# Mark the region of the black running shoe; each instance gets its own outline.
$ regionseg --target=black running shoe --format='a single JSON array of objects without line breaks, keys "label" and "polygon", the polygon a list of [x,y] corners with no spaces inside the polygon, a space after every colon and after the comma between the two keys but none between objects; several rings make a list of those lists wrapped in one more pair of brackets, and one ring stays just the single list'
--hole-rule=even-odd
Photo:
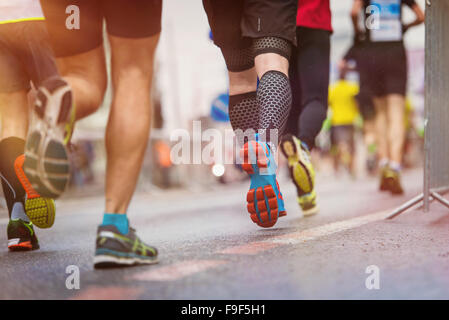
[{"label": "black running shoe", "polygon": [[142,264],[153,264],[158,262],[158,253],[156,248],[149,246],[142,242],[136,234],[134,229],[130,228],[127,235],[122,235],[114,225],[108,225],[104,226],[100,225],[97,232],[96,248],[94,260],[94,268],[103,268],[127,266]]},{"label": "black running shoe", "polygon": [[39,249],[39,244],[33,226],[32,222],[26,222],[20,219],[15,220],[10,220],[7,229],[8,243],[8,247],[10,251],[28,251],[35,250]]},{"label": "black running shoe", "polygon": [[57,198],[64,192],[69,180],[69,167],[68,154],[66,146],[73,130],[73,125],[75,117],[75,110],[73,106],[71,89],[68,83],[61,78],[55,77],[44,81],[38,89],[35,103],[30,124],[30,128],[25,147],[25,160],[23,168],[33,188],[42,196],[48,198]]}]

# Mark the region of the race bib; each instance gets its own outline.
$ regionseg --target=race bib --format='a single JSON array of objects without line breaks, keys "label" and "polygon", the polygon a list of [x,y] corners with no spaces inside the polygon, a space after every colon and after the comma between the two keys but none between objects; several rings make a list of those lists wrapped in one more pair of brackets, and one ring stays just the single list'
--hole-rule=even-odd
[{"label": "race bib", "polygon": [[396,41],[401,41],[403,36],[402,32],[401,13],[401,0],[371,0],[370,6],[367,7],[367,13],[370,14],[370,20],[367,26],[370,30],[371,41],[375,42]]}]

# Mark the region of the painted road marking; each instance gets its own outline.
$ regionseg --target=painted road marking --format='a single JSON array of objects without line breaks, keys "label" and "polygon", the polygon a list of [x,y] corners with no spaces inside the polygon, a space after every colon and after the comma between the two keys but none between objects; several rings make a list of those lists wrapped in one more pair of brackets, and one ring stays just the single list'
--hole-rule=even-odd
[{"label": "painted road marking", "polygon": [[227,261],[219,260],[188,260],[175,263],[174,264],[161,267],[132,275],[129,279],[144,281],[174,281],[197,273],[223,265]]},{"label": "painted road marking", "polygon": [[380,212],[379,212],[345,220],[327,224],[317,227],[301,231],[295,232],[273,237],[266,241],[270,243],[291,244],[296,244],[307,241],[316,239],[325,236],[359,227],[368,223],[385,219],[391,212],[391,210],[385,210]]},{"label": "painted road marking", "polygon": [[317,227],[300,231],[288,233],[283,235],[271,237],[263,241],[251,242],[245,245],[241,245],[227,248],[216,252],[220,254],[246,254],[250,255],[259,253],[271,249],[280,245],[292,244],[296,244],[315,239],[325,236],[344,231],[355,228],[374,221],[382,220],[387,217],[391,210],[386,210],[354,218],[327,224]]},{"label": "painted road marking", "polygon": [[273,248],[282,245],[282,243],[276,243],[264,241],[260,241],[258,242],[254,242],[243,245],[235,246],[226,248],[215,253],[222,254],[235,254],[254,255],[260,252],[262,252]]}]

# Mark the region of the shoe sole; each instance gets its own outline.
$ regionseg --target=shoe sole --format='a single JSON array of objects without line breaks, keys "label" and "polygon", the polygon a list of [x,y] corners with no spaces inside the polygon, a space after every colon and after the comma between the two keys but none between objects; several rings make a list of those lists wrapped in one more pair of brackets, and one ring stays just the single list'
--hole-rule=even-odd
[{"label": "shoe sole", "polygon": [[319,211],[319,210],[318,206],[314,206],[316,207],[307,210],[303,210],[303,215],[304,217],[308,217],[316,215]]},{"label": "shoe sole", "polygon": [[[298,154],[299,151],[293,137],[294,136],[290,134],[286,134],[288,135],[283,136],[280,146],[281,151],[287,159],[290,168],[290,172],[291,178],[297,189],[298,190],[303,190],[308,189],[310,193],[314,189],[309,186],[313,185],[307,169],[302,163]],[[318,205],[314,207],[306,210],[302,209],[303,213],[305,217],[311,216],[317,214],[319,211]],[[295,176],[303,176],[307,177],[307,186],[302,186],[296,181]],[[303,178],[298,180],[304,180]]]},{"label": "shoe sole", "polygon": [[25,156],[24,171],[33,187],[41,196],[49,198],[57,198],[62,194],[68,185],[70,174],[70,167],[68,159],[68,153],[64,141],[64,134],[58,124],[64,123],[70,116],[72,108],[72,98],[70,88],[66,82],[58,78],[49,80],[38,89],[37,94],[38,99],[35,105],[30,131],[25,146]]},{"label": "shoe sole", "polygon": [[41,136],[40,132],[33,132],[27,140],[25,148],[25,154],[24,171],[33,187],[41,196],[49,198],[58,198],[64,191],[69,183],[70,171],[67,151],[63,143],[55,140],[51,140],[46,144],[47,138]]},{"label": "shoe sole", "polygon": [[39,245],[33,247],[31,241],[24,241],[20,242],[20,239],[12,239],[8,240],[8,249],[11,251],[17,252],[20,251],[31,251],[39,249]]},{"label": "shoe sole", "polygon": [[134,258],[126,257],[120,257],[108,255],[96,255],[94,258],[94,268],[98,269],[109,268],[122,267],[140,265],[147,265],[156,264],[160,261],[157,258],[153,259],[141,259],[133,257]]},{"label": "shoe sole", "polygon": [[[259,187],[255,189],[250,189],[247,194],[247,210],[250,215],[252,221],[262,228],[270,228],[276,224],[278,217],[278,201],[275,191],[271,185],[266,185],[263,187]],[[251,141],[252,147],[255,153],[257,161],[257,168],[267,168],[269,164],[269,160],[266,155],[265,151],[260,144],[253,141]],[[249,174],[255,174],[254,169],[249,160],[250,159],[248,143],[246,143],[242,149],[241,154],[243,160],[242,168]],[[285,210],[281,214],[285,215]]]},{"label": "shoe sole", "polygon": [[43,198],[35,191],[30,182],[24,173],[23,168],[25,157],[24,155],[19,157],[15,160],[14,167],[17,176],[27,195],[25,203],[25,214],[29,217],[31,221],[36,227],[44,229],[53,226],[55,219],[55,205],[53,200],[48,198]]}]

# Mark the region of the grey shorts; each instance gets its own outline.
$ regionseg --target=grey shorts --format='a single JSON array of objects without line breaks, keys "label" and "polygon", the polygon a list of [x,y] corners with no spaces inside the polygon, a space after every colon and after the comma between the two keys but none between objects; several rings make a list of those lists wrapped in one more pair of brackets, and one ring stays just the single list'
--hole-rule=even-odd
[{"label": "grey shorts", "polygon": [[44,21],[28,21],[0,25],[0,92],[5,93],[31,89],[31,82],[35,87],[39,86],[41,82],[50,77],[58,75],[58,73],[53,53],[49,44]]}]

